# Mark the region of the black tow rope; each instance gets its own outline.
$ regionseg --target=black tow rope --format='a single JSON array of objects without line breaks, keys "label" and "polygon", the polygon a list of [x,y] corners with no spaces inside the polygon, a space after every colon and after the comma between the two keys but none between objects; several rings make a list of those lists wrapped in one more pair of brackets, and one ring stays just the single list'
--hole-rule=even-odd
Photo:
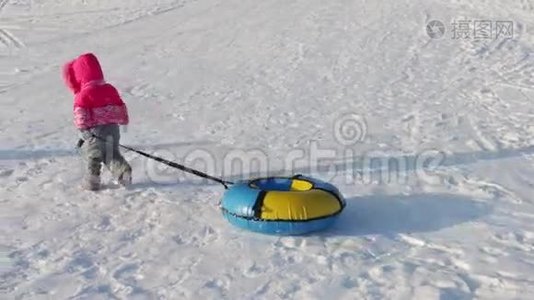
[{"label": "black tow rope", "polygon": [[[119,148],[120,147],[156,161],[164,164],[171,167],[194,175],[203,178],[216,182],[223,185],[225,189],[230,188],[227,186],[234,184],[234,183],[230,181],[226,181],[220,178],[215,177],[205,173],[188,167],[166,159],[152,155],[142,151],[126,146],[119,144]],[[105,139],[94,134],[91,135],[99,140],[106,141]],[[78,141],[78,147],[82,147],[80,146],[83,145],[83,140]]]}]

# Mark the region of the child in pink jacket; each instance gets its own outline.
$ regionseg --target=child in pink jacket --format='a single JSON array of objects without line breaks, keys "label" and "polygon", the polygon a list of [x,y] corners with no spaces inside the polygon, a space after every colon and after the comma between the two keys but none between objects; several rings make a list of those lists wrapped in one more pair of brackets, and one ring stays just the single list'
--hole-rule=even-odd
[{"label": "child in pink jacket", "polygon": [[131,184],[131,177],[132,169],[120,152],[119,147],[120,134],[119,125],[127,125],[129,121],[128,111],[118,92],[112,85],[105,82],[102,69],[95,55],[91,53],[87,53],[66,64],[63,68],[63,75],[66,85],[74,94],[74,119],[76,127],[81,131],[83,142],[82,150],[86,159],[88,172],[83,185],[86,189],[94,191],[100,189],[100,179],[102,164],[106,165],[110,170],[115,178],[123,185]]}]

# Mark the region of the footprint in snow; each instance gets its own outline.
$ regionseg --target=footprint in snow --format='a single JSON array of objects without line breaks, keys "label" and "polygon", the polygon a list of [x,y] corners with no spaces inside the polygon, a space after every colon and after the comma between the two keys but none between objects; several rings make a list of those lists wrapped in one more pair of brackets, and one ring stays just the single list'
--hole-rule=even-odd
[{"label": "footprint in snow", "polygon": [[93,262],[91,257],[86,253],[82,252],[75,255],[71,261],[67,266],[67,271],[71,273],[81,269],[87,269],[93,266]]},{"label": "footprint in snow", "polygon": [[113,277],[117,280],[121,282],[130,281],[135,281],[136,274],[139,269],[139,265],[135,263],[131,263],[133,264],[127,264],[122,266],[114,272]]},{"label": "footprint in snow", "polygon": [[14,170],[12,169],[0,169],[0,177],[7,177],[11,176],[14,172]]},{"label": "footprint in snow", "polygon": [[251,263],[253,264],[245,270],[244,269],[243,275],[249,278],[255,278],[259,276],[264,273],[267,269],[267,268],[259,266],[255,263]]},{"label": "footprint in snow", "polygon": [[111,221],[111,217],[109,216],[103,216],[99,224],[95,226],[95,229],[102,231],[109,231],[113,229],[113,225]]}]

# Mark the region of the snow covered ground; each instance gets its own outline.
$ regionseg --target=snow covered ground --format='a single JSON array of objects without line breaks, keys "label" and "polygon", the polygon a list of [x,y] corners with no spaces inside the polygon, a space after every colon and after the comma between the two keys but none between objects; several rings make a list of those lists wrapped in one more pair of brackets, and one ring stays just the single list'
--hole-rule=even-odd
[{"label": "snow covered ground", "polygon": [[[464,299],[534,299],[534,1],[509,1],[485,0],[426,1],[270,0],[0,0],[0,299],[8,299]],[[107,189],[97,193],[80,191],[78,186],[83,174],[82,163],[73,147],[78,135],[72,125],[72,97],[62,83],[59,69],[65,61],[90,50],[99,55],[108,79],[120,89],[129,106],[132,122],[122,142],[232,179],[253,177],[259,174],[310,174],[337,184],[349,203],[334,229],[303,237],[274,237],[245,232],[227,224],[217,206],[224,190],[126,152],[136,172],[132,189]],[[491,36],[464,30],[487,25],[489,20]],[[444,27],[434,26],[426,28],[432,20],[441,21]],[[243,159],[244,168],[232,163],[234,157]],[[513,23],[513,33],[505,31],[508,20]],[[254,158],[262,164],[248,164]]]}]

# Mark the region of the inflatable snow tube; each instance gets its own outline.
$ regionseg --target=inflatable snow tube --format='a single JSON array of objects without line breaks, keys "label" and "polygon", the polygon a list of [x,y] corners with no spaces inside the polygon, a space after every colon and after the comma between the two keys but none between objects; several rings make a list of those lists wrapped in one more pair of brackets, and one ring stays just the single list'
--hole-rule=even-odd
[{"label": "inflatable snow tube", "polygon": [[226,191],[221,203],[223,215],[231,224],[244,229],[267,234],[290,235],[299,235],[321,230],[331,226],[345,207],[346,202],[336,187],[328,183],[300,175],[292,177],[272,177],[238,182]]}]

